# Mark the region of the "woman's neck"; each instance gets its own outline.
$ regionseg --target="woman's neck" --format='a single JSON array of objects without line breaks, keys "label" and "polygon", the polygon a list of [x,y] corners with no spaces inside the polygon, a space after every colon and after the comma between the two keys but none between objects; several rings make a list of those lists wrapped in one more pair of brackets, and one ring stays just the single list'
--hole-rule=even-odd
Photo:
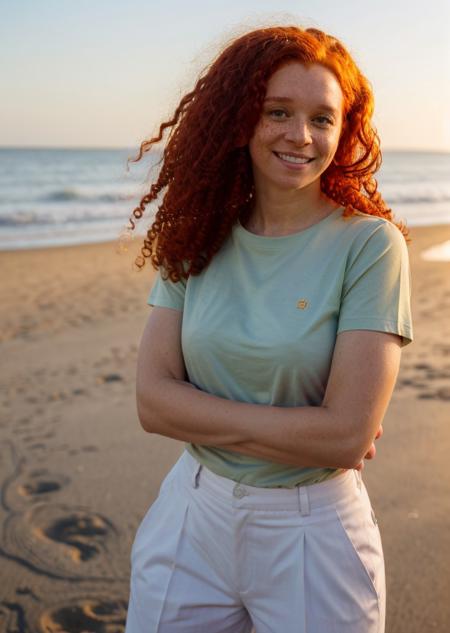
[{"label": "woman's neck", "polygon": [[284,192],[289,195],[280,195],[280,191],[275,195],[255,195],[253,207],[245,223],[245,228],[251,232],[264,236],[281,236],[300,231],[317,223],[339,207],[339,206],[320,192],[305,192],[304,195],[298,195],[304,192]]}]

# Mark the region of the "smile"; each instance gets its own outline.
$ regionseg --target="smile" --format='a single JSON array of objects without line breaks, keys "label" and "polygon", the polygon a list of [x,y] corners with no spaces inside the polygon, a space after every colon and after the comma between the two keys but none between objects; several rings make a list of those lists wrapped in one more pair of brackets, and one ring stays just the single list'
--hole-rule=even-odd
[{"label": "smile", "polygon": [[273,152],[276,156],[284,161],[294,164],[306,164],[315,159],[311,158],[296,156],[279,152]]}]

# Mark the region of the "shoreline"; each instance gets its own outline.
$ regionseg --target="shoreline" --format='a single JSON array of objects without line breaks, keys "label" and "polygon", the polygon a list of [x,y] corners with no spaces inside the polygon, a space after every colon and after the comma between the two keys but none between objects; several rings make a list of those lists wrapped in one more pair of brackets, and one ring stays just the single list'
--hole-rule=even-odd
[{"label": "shoreline", "polygon": [[[10,253],[28,251],[40,251],[49,249],[68,248],[80,247],[90,245],[98,245],[110,243],[118,245],[124,227],[117,229],[117,236],[113,237],[109,236],[101,240],[96,236],[91,239],[82,238],[80,242],[76,237],[72,240],[59,242],[55,242],[51,240],[46,241],[40,244],[24,244],[11,248],[2,248],[2,242],[3,238],[0,230],[0,254],[5,253]],[[413,224],[407,223],[407,228],[410,230],[410,234],[418,229],[434,229],[440,227],[450,227],[450,216],[449,221],[445,223],[438,221],[428,224]],[[133,236],[131,244],[134,244],[144,238],[146,234],[146,230],[137,225],[137,232]],[[396,222],[403,219],[395,217]],[[151,221],[150,216],[145,221]],[[438,247],[440,244],[436,244]]]},{"label": "shoreline", "polygon": [[[183,443],[143,432],[136,417],[134,388],[136,360],[140,337],[150,310],[146,302],[155,272],[148,262],[138,274],[132,267],[142,241],[137,237],[126,254],[116,254],[116,241],[36,249],[0,251],[3,293],[0,311],[0,434],[0,482],[3,504],[0,508],[0,633],[16,629],[52,633],[74,630],[82,617],[85,630],[100,631],[107,625],[119,630],[124,621],[128,596],[129,554],[136,529],[157,493],[160,481],[182,451]],[[449,516],[450,388],[450,261],[425,261],[422,255],[428,248],[450,240],[450,224],[410,228],[412,241],[408,247],[413,280],[412,301],[415,340],[403,350],[400,372],[374,460],[366,463],[363,474],[379,523],[385,552],[388,596],[387,633],[421,633],[426,630],[444,631],[450,628],[450,577],[445,552],[450,550]]]},{"label": "shoreline", "polygon": [[[41,243],[27,243],[26,240],[19,242],[18,246],[3,248],[3,240],[8,238],[8,230],[3,229],[3,235],[0,227],[0,253],[10,253],[32,251],[39,251],[58,248],[74,248],[82,246],[106,244],[110,243],[119,245],[121,237],[124,234],[127,221],[124,215],[124,221],[114,229],[110,227],[105,238],[99,238],[95,233],[78,238],[74,237],[65,241],[57,241],[50,239]],[[418,229],[434,229],[438,227],[450,227],[450,208],[447,222],[438,221],[426,224],[424,223],[410,223],[400,216],[395,214],[395,221],[405,221],[406,225],[409,230],[411,235]],[[145,237],[147,225],[152,221],[152,213],[144,218],[142,224],[137,224],[136,231],[131,239],[128,243],[133,247],[137,243]],[[62,227],[51,227],[48,231],[58,230]],[[94,224],[91,229],[99,228]]]}]

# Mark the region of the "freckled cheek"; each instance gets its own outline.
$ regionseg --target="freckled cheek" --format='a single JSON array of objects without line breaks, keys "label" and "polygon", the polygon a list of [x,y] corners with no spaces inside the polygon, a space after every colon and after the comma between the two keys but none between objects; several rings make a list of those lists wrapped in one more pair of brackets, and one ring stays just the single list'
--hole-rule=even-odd
[{"label": "freckled cheek", "polygon": [[255,140],[260,143],[265,143],[269,142],[278,136],[279,136],[279,128],[271,122],[262,122],[257,128],[255,132]]},{"label": "freckled cheek", "polygon": [[249,143],[249,148],[252,159],[256,160],[263,157],[267,158],[272,152],[272,145],[277,139],[274,127],[267,125],[259,127]]},{"label": "freckled cheek", "polygon": [[322,138],[319,144],[320,151],[324,155],[334,155],[337,149],[339,141],[339,135],[333,135],[333,136]]}]

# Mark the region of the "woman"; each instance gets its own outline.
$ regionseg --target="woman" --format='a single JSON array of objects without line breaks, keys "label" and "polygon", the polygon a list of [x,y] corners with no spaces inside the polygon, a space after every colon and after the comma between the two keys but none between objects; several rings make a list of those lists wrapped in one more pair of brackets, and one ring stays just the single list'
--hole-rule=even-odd
[{"label": "woman", "polygon": [[159,136],[142,144],[139,158],[171,128],[158,179],[133,215],[137,219],[161,191],[164,196],[137,263],[142,267],[147,256],[160,271],[148,301],[154,306],[143,335],[138,358],[137,401],[139,419],[145,430],[186,442],[186,450],[164,480],[159,495],[139,527],[132,549],[131,591],[126,633],[224,632],[289,633],[380,633],[384,630],[385,592],[383,553],[377,524],[360,473],[364,456],[370,458],[397,378],[401,347],[412,340],[408,259],[405,239],[378,191],[373,175],[381,162],[378,138],[370,123],[374,103],[369,85],[340,41],[315,29],[278,27],[251,31],[229,45],[182,100],[172,120],[161,126]]}]

